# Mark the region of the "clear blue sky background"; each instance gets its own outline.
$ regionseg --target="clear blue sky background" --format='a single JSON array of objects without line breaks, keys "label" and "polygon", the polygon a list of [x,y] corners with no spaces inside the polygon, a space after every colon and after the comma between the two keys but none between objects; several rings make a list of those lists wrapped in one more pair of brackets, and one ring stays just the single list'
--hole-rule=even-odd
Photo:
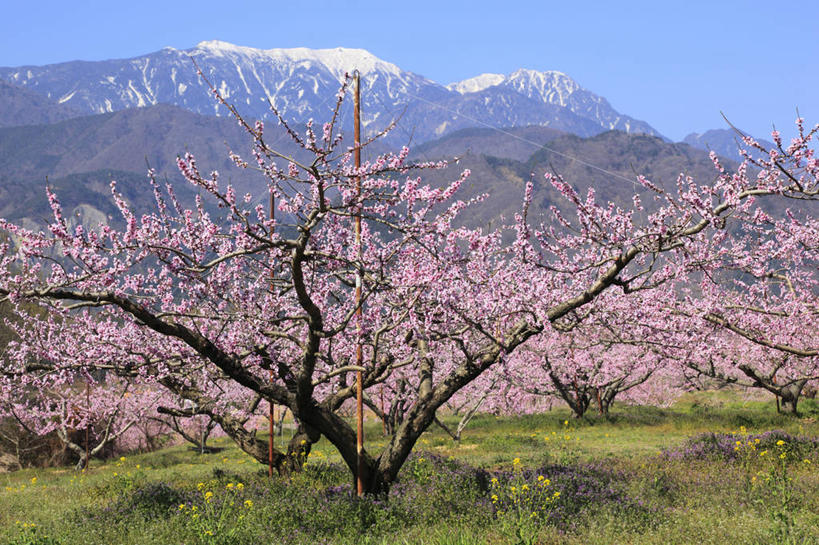
[{"label": "clear blue sky background", "polygon": [[67,61],[133,57],[169,46],[185,50],[203,40],[218,39],[252,47],[357,47],[443,84],[488,72],[508,73],[518,68],[562,70],[590,90],[605,97],[621,112],[646,121],[676,141],[690,132],[725,127],[720,111],[738,126],[760,137],[769,134],[772,122],[789,136],[797,107],[810,125],[819,121],[819,0],[743,1],[602,1],[596,2],[407,0],[400,2],[365,0],[264,1],[198,2],[135,0],[129,2],[85,0],[76,2],[43,0],[32,2],[4,1],[0,19],[0,66],[38,65]]}]

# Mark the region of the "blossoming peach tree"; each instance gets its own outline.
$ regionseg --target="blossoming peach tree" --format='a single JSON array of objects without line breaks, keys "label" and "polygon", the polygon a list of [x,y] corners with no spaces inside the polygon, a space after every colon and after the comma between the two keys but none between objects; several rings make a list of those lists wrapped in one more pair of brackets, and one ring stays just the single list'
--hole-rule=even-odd
[{"label": "blossoming peach tree", "polygon": [[688,343],[687,351],[692,354],[682,365],[685,371],[768,391],[776,396],[778,406],[783,412],[796,414],[799,397],[808,384],[819,380],[819,227],[816,202],[819,176],[819,162],[815,155],[816,127],[808,132],[800,118],[797,122],[798,136],[786,146],[777,132],[773,132],[774,148],[766,149],[750,139],[746,139],[747,149],[757,153],[752,155],[746,151],[747,166],[758,171],[757,179],[777,175],[798,190],[791,194],[784,190],[779,192],[788,207],[756,207],[743,216],[734,229],[725,231],[713,240],[716,247],[702,273],[682,288],[674,310],[674,319],[692,331],[688,339],[680,339],[680,346]]},{"label": "blossoming peach tree", "polygon": [[[724,174],[712,185],[681,184],[674,196],[641,178],[640,184],[659,195],[645,222],[635,222],[634,212],[596,201],[592,191],[583,199],[560,177],[547,178],[566,197],[575,217],[554,210],[554,221],[532,230],[526,219],[532,188],[528,186],[523,209],[513,226],[515,243],[506,246],[502,232],[457,227],[455,220],[470,204],[456,200],[458,187],[470,173],[461,173],[448,187],[429,187],[415,174],[420,167],[441,168],[443,164],[410,164],[407,149],[382,155],[358,168],[351,163],[351,147],[343,147],[337,120],[344,88],[330,119],[318,132],[310,122],[303,133],[284,125],[301,150],[299,156],[284,156],[266,143],[264,125],[243,123],[253,141],[249,155],[229,154],[237,168],[258,170],[277,206],[275,219],[249,195],[242,196],[216,172],[202,173],[190,153],[178,159],[180,174],[201,193],[192,206],[185,206],[151,174],[145,187],[155,195],[155,210],[138,218],[111,182],[112,197],[121,213],[123,227],[69,228],[56,194],[47,193],[54,216],[46,232],[34,232],[2,220],[0,227],[12,237],[0,247],[0,297],[16,304],[19,314],[30,314],[21,303],[35,304],[48,315],[48,327],[23,328],[3,363],[6,377],[26,377],[31,394],[67,373],[89,370],[125,379],[146,381],[168,391],[158,410],[176,416],[203,414],[213,418],[238,446],[261,462],[267,462],[267,445],[247,425],[247,413],[262,401],[287,406],[301,425],[298,440],[273,454],[279,471],[293,470],[320,435],[333,444],[354,475],[358,466],[355,430],[338,410],[355,395],[353,373],[362,371],[364,389],[372,394],[383,383],[391,404],[399,394],[404,402],[381,452],[360,452],[365,492],[382,492],[392,484],[419,437],[433,422],[438,408],[545,328],[569,331],[609,291],[626,298],[675,278],[721,250],[713,235],[724,230],[724,217],[752,213],[754,195],[803,195],[807,189],[775,169],[755,177]],[[356,277],[361,278],[363,315],[357,319]],[[361,244],[355,244],[353,216],[362,217]],[[363,364],[358,367],[353,356],[359,343],[363,346]]]}]

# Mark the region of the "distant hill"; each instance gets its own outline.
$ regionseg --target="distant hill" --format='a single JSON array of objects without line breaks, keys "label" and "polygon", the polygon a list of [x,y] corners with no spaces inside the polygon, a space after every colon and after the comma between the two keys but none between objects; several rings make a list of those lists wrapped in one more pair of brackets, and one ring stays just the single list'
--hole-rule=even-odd
[{"label": "distant hill", "polygon": [[500,130],[484,128],[471,128],[458,130],[442,138],[419,145],[411,148],[412,157],[435,159],[459,157],[467,153],[482,155],[489,155],[521,161],[525,161],[535,152],[548,142],[562,136],[566,135],[566,132],[548,127],[534,125],[525,127],[512,127]]},{"label": "distant hill", "polygon": [[[0,185],[11,181],[30,180],[44,183],[46,178],[62,178],[74,174],[111,170],[134,173],[144,176],[150,164],[160,176],[179,177],[175,158],[189,150],[196,155],[201,172],[221,171],[224,183],[232,181],[240,192],[259,189],[263,183],[261,176],[251,170],[241,170],[235,167],[228,157],[228,149],[250,158],[250,139],[244,129],[231,119],[198,115],[171,105],[158,105],[151,107],[70,119],[53,124],[0,129]],[[268,132],[269,140],[288,153],[296,152],[295,147],[279,128],[274,127]]]},{"label": "distant hill", "polygon": [[[539,149],[524,160],[520,160],[520,155],[500,157],[487,153],[464,153],[458,163],[443,171],[431,171],[424,177],[441,184],[456,177],[457,173],[467,168],[471,170],[471,175],[464,189],[464,198],[487,192],[492,197],[471,210],[465,222],[471,225],[485,225],[501,216],[510,222],[514,214],[520,210],[526,181],[532,178],[535,188],[530,216],[533,220],[548,212],[552,204],[565,208],[565,201],[543,178],[547,171],[559,174],[584,195],[590,186],[595,188],[598,199],[630,207],[633,193],[637,192],[647,196],[647,192],[635,181],[638,173],[662,187],[674,189],[678,175],[682,172],[690,175],[701,184],[711,183],[717,175],[707,152],[682,144],[669,143],[658,137],[626,134],[618,131],[610,131],[590,138],[582,138],[572,135],[564,135],[548,139],[544,144],[548,147]],[[516,138],[491,131],[481,145],[482,150],[503,150],[515,146]],[[424,157],[436,159],[437,142],[431,142],[424,147]],[[453,141],[461,132],[439,141],[443,149],[454,151]],[[617,177],[599,169],[613,172]],[[648,198],[647,207],[652,206]]]},{"label": "distant hill", "polygon": [[80,111],[65,105],[56,102],[29,89],[8,83],[0,79],[0,128],[30,125],[48,124],[82,115]]},{"label": "distant hill", "polygon": [[[723,157],[729,158],[737,162],[743,161],[739,151],[741,144],[741,135],[732,129],[713,129],[702,133],[691,133],[684,138],[683,142],[696,148],[715,152],[719,155]],[[773,148],[774,144],[768,140],[756,138],[759,143],[769,149]]]},{"label": "distant hill", "polygon": [[[93,227],[100,224],[121,224],[122,218],[112,199],[110,185],[111,180],[117,180],[117,189],[137,211],[143,213],[151,210],[154,200],[145,175],[115,170],[101,170],[92,172],[84,172],[61,177],[49,177],[48,184],[60,201],[66,219],[70,225],[82,224],[87,227]],[[52,213],[45,193],[46,181],[37,179],[7,182],[0,185],[0,217],[17,222],[30,229],[40,228],[52,221]],[[193,191],[181,184],[174,184],[181,200],[191,205]]]},{"label": "distant hill", "polygon": [[[196,155],[201,172],[220,170],[222,181],[234,183],[239,194],[250,192],[258,202],[266,202],[265,181],[256,171],[238,169],[228,160],[228,148],[248,156],[250,141],[245,131],[230,119],[199,115],[168,104],[75,118],[48,125],[0,129],[0,216],[39,224],[50,215],[44,193],[46,181],[54,187],[68,214],[87,224],[118,215],[110,200],[109,181],[115,178],[128,201],[141,211],[154,205],[146,180],[147,163],[189,196],[195,191],[179,176],[175,162],[177,155],[189,150]],[[582,192],[594,186],[599,198],[630,207],[633,192],[642,190],[634,181],[639,172],[661,186],[672,188],[680,171],[691,175],[700,183],[711,183],[716,176],[707,152],[685,144],[672,144],[658,137],[610,131],[586,139],[538,125],[497,130],[478,128],[464,129],[415,147],[410,158],[425,160],[460,158],[446,170],[420,172],[424,182],[439,186],[456,179],[465,167],[473,172],[458,197],[467,198],[488,192],[491,198],[466,212],[462,223],[475,226],[497,224],[503,216],[508,222],[520,208],[525,182],[530,178],[536,183],[531,219],[547,213],[551,205],[565,206],[563,199],[542,177],[547,170],[557,172]],[[280,151],[302,157],[302,153],[279,128],[270,127],[267,141]],[[386,149],[384,143],[364,151],[365,160]]]},{"label": "distant hill", "polygon": [[[192,197],[196,189],[183,180],[176,165],[176,157],[190,151],[195,155],[201,172],[220,171],[222,184],[232,183],[240,195],[249,192],[260,202],[266,202],[266,182],[258,171],[238,169],[227,156],[229,149],[251,160],[249,135],[233,120],[195,114],[170,104],[106,114],[78,117],[51,124],[0,128],[0,217],[22,221],[30,226],[43,224],[51,215],[45,195],[46,183],[54,189],[69,216],[79,216],[86,226],[112,216],[116,222],[120,216],[111,200],[109,183],[116,179],[119,190],[138,211],[148,211],[153,205],[153,196],[147,181],[148,166],[156,170],[160,182],[170,181],[181,197]],[[280,128],[274,126],[265,134],[281,151],[299,156],[300,151]]]}]

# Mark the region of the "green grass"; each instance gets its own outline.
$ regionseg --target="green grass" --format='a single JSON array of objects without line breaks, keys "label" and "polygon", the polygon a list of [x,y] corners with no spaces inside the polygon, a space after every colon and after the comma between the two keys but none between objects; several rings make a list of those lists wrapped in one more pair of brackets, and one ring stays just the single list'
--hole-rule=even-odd
[{"label": "green grass", "polygon": [[[770,401],[745,401],[730,392],[688,395],[669,409],[616,406],[610,421],[594,416],[574,421],[565,410],[518,417],[476,416],[457,445],[441,429],[431,428],[418,444],[390,498],[356,500],[346,495],[351,479],[331,446],[323,439],[315,447],[305,472],[291,479],[266,479],[264,469],[224,439],[213,442],[222,452],[200,455],[181,446],[104,462],[95,460],[88,474],[66,468],[27,470],[0,475],[0,543],[54,545],[84,544],[313,543],[431,543],[435,544],[508,543],[629,543],[640,544],[699,543],[704,544],[819,543],[819,453],[816,449],[781,459],[753,451],[739,460],[670,460],[658,455],[663,449],[677,447],[693,436],[706,432],[755,434],[778,428],[794,435],[819,437],[819,410],[813,400],[802,403],[803,418],[792,418],[776,414]],[[367,448],[372,450],[385,442],[377,422],[367,422]],[[545,487],[533,472],[540,468],[554,482]],[[584,490],[600,486],[587,502]],[[487,484],[490,476],[498,478],[497,484]]]}]

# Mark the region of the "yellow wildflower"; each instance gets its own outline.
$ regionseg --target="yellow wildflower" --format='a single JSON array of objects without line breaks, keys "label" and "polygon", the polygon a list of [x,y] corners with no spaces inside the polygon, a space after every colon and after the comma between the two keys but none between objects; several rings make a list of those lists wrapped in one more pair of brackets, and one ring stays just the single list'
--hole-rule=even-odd
[{"label": "yellow wildflower", "polygon": [[782,440],[778,440],[776,444],[778,446],[782,446],[786,443]]},{"label": "yellow wildflower", "polygon": [[206,485],[202,482],[198,482],[200,483],[197,483],[197,490],[201,491],[204,487]]},{"label": "yellow wildflower", "polygon": [[178,510],[184,510],[186,506],[185,504],[180,504],[178,508],[180,509]]},{"label": "yellow wildflower", "polygon": [[209,491],[207,491],[204,496],[204,499],[209,502],[213,496],[213,492]]},{"label": "yellow wildflower", "polygon": [[250,508],[254,505],[253,504],[252,500],[248,500],[250,499],[244,501],[244,506],[249,509]]},{"label": "yellow wildflower", "polygon": [[239,490],[242,490],[244,487],[243,483],[237,483],[236,487],[238,491]]}]

